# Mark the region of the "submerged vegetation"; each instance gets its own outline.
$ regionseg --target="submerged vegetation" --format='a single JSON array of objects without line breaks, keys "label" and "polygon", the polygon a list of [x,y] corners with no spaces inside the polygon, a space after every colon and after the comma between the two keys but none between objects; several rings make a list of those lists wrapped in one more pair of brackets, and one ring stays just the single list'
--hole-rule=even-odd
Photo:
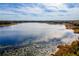
[{"label": "submerged vegetation", "polygon": [[41,46],[38,44],[31,44],[29,45],[22,46],[20,47],[9,47],[2,49],[0,49],[0,56],[34,56],[43,55],[43,56],[47,54],[48,52],[45,47],[45,50],[44,48],[41,44]]},{"label": "submerged vegetation", "polygon": [[56,48],[59,48],[58,51],[57,50],[55,54],[51,54],[51,55],[58,56],[79,56],[79,41],[77,40],[78,41],[74,41],[70,44],[72,45],[60,45]]},{"label": "submerged vegetation", "polygon": [[[50,55],[46,53],[50,53],[49,52],[45,50],[47,48],[43,49],[44,50],[41,49],[42,47],[35,45],[38,47],[32,46],[31,45],[29,46],[27,48],[27,46],[19,48],[9,48],[2,50],[0,50],[0,56],[32,56],[43,55],[43,56],[47,54],[48,55]],[[57,46],[58,50],[54,53],[56,54],[51,53],[51,56],[79,56],[79,41],[77,40],[75,41],[74,41],[69,45],[63,44],[65,45],[59,45]]]},{"label": "submerged vegetation", "polygon": [[34,56],[38,54],[38,51],[33,49],[33,50],[26,47],[23,47],[19,48],[11,48],[7,50],[6,49],[1,51],[0,49],[0,56]]}]

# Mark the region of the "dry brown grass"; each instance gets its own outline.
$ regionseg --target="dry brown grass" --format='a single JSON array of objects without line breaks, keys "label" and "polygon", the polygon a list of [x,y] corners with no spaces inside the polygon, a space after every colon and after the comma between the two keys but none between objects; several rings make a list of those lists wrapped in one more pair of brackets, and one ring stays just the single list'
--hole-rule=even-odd
[{"label": "dry brown grass", "polygon": [[[59,49],[54,55],[57,56],[79,56],[79,41],[73,41],[71,45],[60,45],[56,48],[60,48]],[[52,53],[51,55],[53,55]]]}]

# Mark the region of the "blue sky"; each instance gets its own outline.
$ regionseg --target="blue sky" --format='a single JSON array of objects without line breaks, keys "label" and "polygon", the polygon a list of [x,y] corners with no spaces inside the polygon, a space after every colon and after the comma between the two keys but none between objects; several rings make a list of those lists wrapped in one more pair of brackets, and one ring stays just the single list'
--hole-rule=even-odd
[{"label": "blue sky", "polygon": [[0,20],[79,20],[79,3],[0,3]]}]

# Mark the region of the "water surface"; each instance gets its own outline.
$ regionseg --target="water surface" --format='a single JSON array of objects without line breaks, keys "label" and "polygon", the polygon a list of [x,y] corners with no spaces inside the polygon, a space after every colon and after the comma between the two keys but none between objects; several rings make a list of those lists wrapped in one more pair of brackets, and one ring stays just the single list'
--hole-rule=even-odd
[{"label": "water surface", "polygon": [[59,43],[57,42],[67,43],[71,42],[73,39],[74,41],[75,35],[72,30],[67,30],[64,25],[60,24],[53,24],[39,23],[22,23],[20,24],[15,25],[6,27],[0,27],[0,44],[1,46],[5,46],[12,45],[10,46],[14,45],[13,46],[17,45],[26,44],[30,44],[35,42],[38,43],[43,43],[48,44],[49,43],[53,45]]}]

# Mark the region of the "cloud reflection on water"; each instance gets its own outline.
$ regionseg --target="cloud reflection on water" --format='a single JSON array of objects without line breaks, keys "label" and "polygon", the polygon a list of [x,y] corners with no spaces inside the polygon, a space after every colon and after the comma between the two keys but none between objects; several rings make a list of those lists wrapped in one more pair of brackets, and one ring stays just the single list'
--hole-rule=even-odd
[{"label": "cloud reflection on water", "polygon": [[44,43],[45,42],[51,44],[56,43],[60,42],[58,43],[64,42],[62,43],[67,43],[67,44],[74,40],[75,39],[75,35],[72,30],[67,30],[64,25],[57,24],[59,25],[53,24],[51,25],[43,23],[21,23],[23,24],[19,24],[15,26],[12,26],[0,29],[0,45],[14,45],[25,44],[23,43],[27,44],[35,42],[39,42],[37,43],[41,42],[39,43],[43,42]]}]

